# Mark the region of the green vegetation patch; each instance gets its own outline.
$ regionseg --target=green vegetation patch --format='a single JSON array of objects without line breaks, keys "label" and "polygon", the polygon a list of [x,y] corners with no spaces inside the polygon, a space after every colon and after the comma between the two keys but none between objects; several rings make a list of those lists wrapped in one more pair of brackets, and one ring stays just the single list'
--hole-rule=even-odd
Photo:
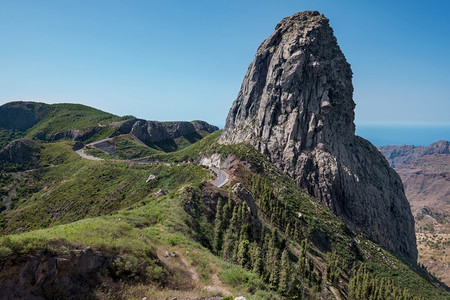
[{"label": "green vegetation patch", "polygon": [[[71,142],[45,143],[41,156],[41,168],[30,172],[24,172],[9,174],[5,174],[0,178],[5,185],[2,189],[2,199],[8,199],[7,209],[2,212],[2,220],[0,224],[3,228],[3,234],[24,231],[72,222],[83,218],[104,215],[132,205],[145,199],[160,189],[172,190],[188,182],[200,182],[210,174],[205,168],[190,164],[167,165],[163,164],[140,164],[111,161],[96,162],[80,158],[70,147]],[[148,181],[149,175],[155,175],[154,179]]]},{"label": "green vegetation patch", "polygon": [[115,146],[115,150],[118,158],[123,159],[131,159],[145,157],[150,156],[159,152],[158,150],[149,147],[141,144],[134,140],[131,136],[127,135],[120,135],[122,136],[115,137],[112,141]]},{"label": "green vegetation patch", "polygon": [[0,150],[4,148],[7,144],[13,140],[17,139],[22,138],[25,136],[25,132],[23,131],[11,129],[6,129],[0,128]]},{"label": "green vegetation patch", "polygon": [[48,112],[44,118],[26,132],[26,137],[32,138],[45,139],[50,135],[71,130],[80,130],[86,132],[95,128],[97,129],[87,142],[98,140],[105,137],[112,133],[114,129],[108,126],[111,122],[115,122],[135,118],[130,116],[119,117],[94,108],[78,104],[54,104],[48,106]]}]

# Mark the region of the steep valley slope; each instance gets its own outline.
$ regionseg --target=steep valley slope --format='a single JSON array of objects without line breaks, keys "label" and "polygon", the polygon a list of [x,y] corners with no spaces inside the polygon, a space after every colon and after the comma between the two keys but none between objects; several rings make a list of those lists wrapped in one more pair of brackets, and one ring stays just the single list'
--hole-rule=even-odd
[{"label": "steep valley slope", "polygon": [[383,146],[379,148],[401,177],[405,187],[405,192],[411,206],[415,220],[415,225],[419,256],[418,262],[423,265],[445,283],[450,286],[450,153],[448,141],[438,141],[426,147],[420,146]]}]

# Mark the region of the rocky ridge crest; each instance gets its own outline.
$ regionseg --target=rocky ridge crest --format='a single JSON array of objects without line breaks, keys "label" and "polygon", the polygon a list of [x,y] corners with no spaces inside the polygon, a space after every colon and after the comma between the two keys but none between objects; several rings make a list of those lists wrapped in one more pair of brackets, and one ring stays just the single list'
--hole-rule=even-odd
[{"label": "rocky ridge crest", "polygon": [[393,167],[397,164],[403,164],[427,155],[440,154],[450,154],[450,141],[441,140],[436,142],[435,142],[428,146],[401,145],[400,146],[392,145],[378,147],[386,158]]},{"label": "rocky ridge crest", "polygon": [[245,76],[239,93],[230,110],[220,142],[225,144],[245,142],[254,146],[310,193],[325,204],[348,223],[351,228],[362,233],[384,246],[415,261],[417,254],[413,217],[399,177],[376,147],[364,139],[355,135],[352,71],[337,43],[328,19],[317,11],[305,11],[284,19],[277,25],[273,34],[261,44]]},{"label": "rocky ridge crest", "polygon": [[147,144],[171,139],[175,139],[182,136],[187,136],[195,134],[199,135],[201,131],[211,133],[219,129],[219,128],[203,121],[194,121],[190,122],[184,121],[164,122],[152,121],[148,121],[140,119],[132,119],[134,120],[129,120],[122,123],[114,134],[132,134],[142,141]]}]

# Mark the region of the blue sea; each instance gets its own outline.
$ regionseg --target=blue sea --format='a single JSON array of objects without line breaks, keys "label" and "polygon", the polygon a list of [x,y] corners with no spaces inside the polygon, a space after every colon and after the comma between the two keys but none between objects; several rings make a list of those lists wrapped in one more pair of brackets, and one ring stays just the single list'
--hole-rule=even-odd
[{"label": "blue sea", "polygon": [[406,145],[427,146],[437,141],[442,140],[450,141],[450,125],[444,126],[427,126],[413,125],[409,126],[405,125],[395,125],[391,126],[387,125],[356,125],[356,134],[372,142],[375,146],[392,145]]}]

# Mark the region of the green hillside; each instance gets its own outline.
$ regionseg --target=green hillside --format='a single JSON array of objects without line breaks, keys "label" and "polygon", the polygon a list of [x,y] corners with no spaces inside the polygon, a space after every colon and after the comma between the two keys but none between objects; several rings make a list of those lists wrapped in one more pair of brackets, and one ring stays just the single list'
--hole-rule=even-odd
[{"label": "green hillside", "polygon": [[[156,152],[153,157],[172,164],[139,164],[117,160],[92,161],[81,158],[72,151],[74,141],[43,142],[36,153],[39,163],[37,168],[16,172],[1,172],[1,194],[3,205],[0,222],[3,236],[0,240],[0,260],[7,261],[14,252],[24,258],[35,254],[60,257],[70,256],[72,252],[89,247],[111,258],[111,264],[95,273],[96,283],[84,293],[100,299],[121,298],[164,299],[168,297],[244,296],[248,299],[313,299],[338,297],[345,299],[449,299],[450,295],[424,270],[354,233],[325,207],[302,191],[290,178],[284,175],[261,154],[246,144],[222,145],[217,143],[219,131],[180,151],[170,153]],[[232,180],[226,187],[219,189],[211,184],[212,172],[196,164],[199,158],[213,154],[235,157],[236,162],[230,171],[233,175]],[[64,296],[64,289],[55,289],[54,294],[58,299]]]},{"label": "green hillside", "polygon": [[112,133],[113,128],[108,126],[110,123],[133,118],[132,116],[119,117],[88,106],[77,104],[52,104],[54,105],[49,105],[48,112],[42,120],[27,131],[26,137],[31,138],[38,138],[43,139],[48,136],[57,133],[75,129],[83,131],[88,131],[98,127],[103,128],[92,137],[92,141],[105,137]]},{"label": "green hillside", "polygon": [[[183,149],[209,135],[209,133],[201,130],[171,139],[171,138],[152,143],[145,144],[128,134],[120,134],[119,129],[120,125],[123,121],[137,119],[132,116],[126,116],[120,117],[85,105],[64,103],[60,104],[49,104],[34,102],[11,102],[0,106],[0,150],[14,140],[24,138],[43,141],[74,140],[81,141],[86,144],[114,136],[110,142],[117,154],[112,157],[100,148],[92,147],[85,150],[93,155],[106,159],[118,158],[123,159],[131,159],[149,156],[161,152],[173,152]],[[161,122],[162,125],[171,122]]]},{"label": "green hillside", "polygon": [[[0,145],[0,149],[7,145],[11,140],[23,137],[44,140],[53,139],[58,140],[70,136],[69,131],[78,131],[86,134],[86,142],[93,141],[106,137],[114,131],[114,127],[108,126],[110,123],[131,119],[135,117],[129,116],[119,117],[88,106],[77,104],[48,104],[33,102],[11,102],[0,107]],[[16,121],[25,119],[30,121]]]}]

